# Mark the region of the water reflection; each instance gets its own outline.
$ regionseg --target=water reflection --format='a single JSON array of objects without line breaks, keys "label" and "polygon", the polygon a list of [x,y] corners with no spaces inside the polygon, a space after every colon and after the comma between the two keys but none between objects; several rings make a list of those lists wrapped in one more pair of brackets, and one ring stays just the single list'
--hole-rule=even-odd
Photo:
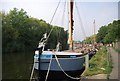
[{"label": "water reflection", "polygon": [[3,57],[2,60],[2,78],[5,79],[29,79],[30,77],[30,75],[32,67],[34,53],[16,53],[12,54],[3,54],[2,57]]},{"label": "water reflection", "polygon": [[[2,77],[3,79],[7,79],[7,81],[9,81],[11,79],[14,81],[15,80],[20,81],[18,80],[22,81],[21,80],[25,81],[29,81],[32,68],[33,64],[33,62],[34,52],[32,53],[19,53],[5,54],[2,55],[3,59],[2,57]],[[46,80],[49,81],[81,81],[79,80],[60,80],[56,79],[58,80]],[[41,81],[46,81],[44,80],[40,80]],[[34,81],[38,81],[38,80],[34,80]]]}]

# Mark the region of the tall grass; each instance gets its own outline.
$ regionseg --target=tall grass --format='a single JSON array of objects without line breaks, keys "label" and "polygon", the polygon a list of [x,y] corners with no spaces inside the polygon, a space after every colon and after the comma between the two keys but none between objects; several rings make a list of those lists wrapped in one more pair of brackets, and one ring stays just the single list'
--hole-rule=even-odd
[{"label": "tall grass", "polygon": [[99,74],[110,74],[112,70],[112,61],[110,58],[110,63],[108,66],[108,57],[107,59],[108,55],[107,57],[108,54],[106,46],[103,46],[102,49],[97,52],[96,55],[95,54],[89,62],[90,66],[89,67],[84,74],[85,76],[89,76]]}]

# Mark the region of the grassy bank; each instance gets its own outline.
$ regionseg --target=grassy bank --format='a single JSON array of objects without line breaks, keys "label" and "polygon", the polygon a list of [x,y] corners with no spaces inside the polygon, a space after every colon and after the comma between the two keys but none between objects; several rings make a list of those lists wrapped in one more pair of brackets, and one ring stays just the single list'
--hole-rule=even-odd
[{"label": "grassy bank", "polygon": [[114,50],[120,54],[120,49],[113,48]]},{"label": "grassy bank", "polygon": [[112,70],[112,61],[110,58],[110,63],[108,66],[108,56],[107,49],[104,45],[104,47],[101,47],[103,48],[99,50],[96,54],[96,55],[93,56],[89,63],[91,65],[89,67],[84,74],[86,76],[90,76],[98,74],[110,74]]}]

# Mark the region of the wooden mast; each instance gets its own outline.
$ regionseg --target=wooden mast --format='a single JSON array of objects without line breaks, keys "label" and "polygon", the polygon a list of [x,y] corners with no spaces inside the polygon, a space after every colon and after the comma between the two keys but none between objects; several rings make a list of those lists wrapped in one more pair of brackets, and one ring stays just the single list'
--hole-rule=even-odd
[{"label": "wooden mast", "polygon": [[69,8],[69,35],[68,42],[70,51],[71,50],[73,50],[73,36],[72,38],[73,32],[73,3],[74,5],[73,0],[69,0],[68,2]]},{"label": "wooden mast", "polygon": [[95,49],[96,40],[95,37],[95,31],[96,33],[95,29],[96,31],[95,26],[95,18],[93,23],[94,25],[94,44],[93,42],[94,46],[93,48]]}]

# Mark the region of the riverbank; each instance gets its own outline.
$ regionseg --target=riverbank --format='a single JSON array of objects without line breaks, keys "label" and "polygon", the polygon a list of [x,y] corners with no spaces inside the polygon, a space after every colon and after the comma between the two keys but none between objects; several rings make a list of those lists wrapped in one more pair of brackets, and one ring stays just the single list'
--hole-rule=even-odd
[{"label": "riverbank", "polygon": [[107,47],[105,46],[104,46],[96,53],[97,54],[92,57],[93,58],[89,61],[89,65],[90,64],[88,69],[84,71],[86,72],[83,73],[83,77],[84,76],[88,79],[109,79],[109,74],[111,73],[112,69],[112,61],[110,56],[109,61],[108,63],[108,55],[109,55],[107,51]]}]

